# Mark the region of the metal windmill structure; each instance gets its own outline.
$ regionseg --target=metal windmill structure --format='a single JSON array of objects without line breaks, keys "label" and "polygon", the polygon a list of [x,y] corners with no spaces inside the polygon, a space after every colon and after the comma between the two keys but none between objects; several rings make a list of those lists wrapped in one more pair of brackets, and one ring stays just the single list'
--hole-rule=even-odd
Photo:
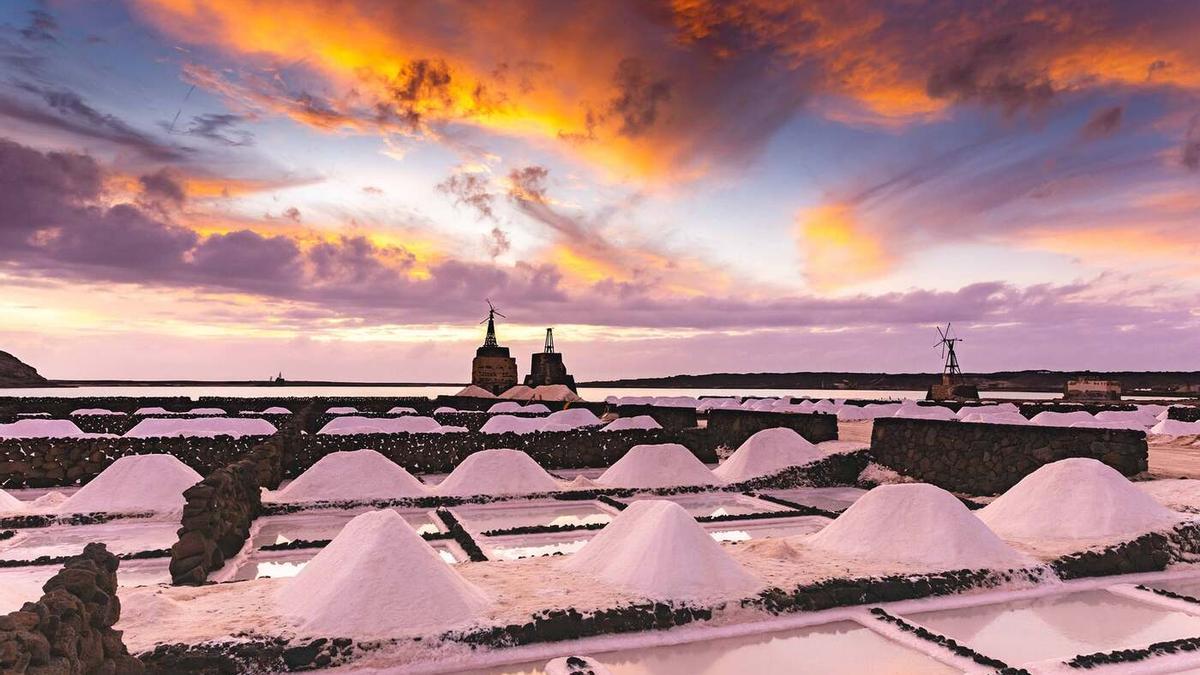
[{"label": "metal windmill structure", "polygon": [[553,336],[553,328],[546,328],[546,335],[544,347],[544,353],[550,354],[555,352]]},{"label": "metal windmill structure", "polygon": [[945,386],[962,380],[962,373],[955,350],[955,343],[963,341],[963,338],[951,337],[951,324],[948,323],[944,332],[939,325],[937,329],[940,339],[934,348],[941,348],[944,361],[944,366],[942,382]]},{"label": "metal windmill structure", "polygon": [[498,343],[496,339],[494,318],[498,316],[502,318],[508,318],[498,311],[489,299],[485,299],[489,308],[488,314],[486,318],[479,323],[482,324],[487,323],[487,328],[485,340],[483,346],[486,347],[499,347]]}]

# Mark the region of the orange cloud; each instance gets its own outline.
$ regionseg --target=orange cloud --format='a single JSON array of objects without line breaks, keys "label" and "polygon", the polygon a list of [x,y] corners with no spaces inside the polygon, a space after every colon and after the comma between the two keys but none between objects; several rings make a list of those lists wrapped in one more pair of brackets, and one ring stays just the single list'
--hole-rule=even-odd
[{"label": "orange cloud", "polygon": [[800,249],[809,282],[818,290],[833,290],[882,276],[893,268],[896,260],[887,250],[883,242],[864,229],[857,220],[853,208],[844,204],[829,204],[806,210],[798,216],[798,233]]}]

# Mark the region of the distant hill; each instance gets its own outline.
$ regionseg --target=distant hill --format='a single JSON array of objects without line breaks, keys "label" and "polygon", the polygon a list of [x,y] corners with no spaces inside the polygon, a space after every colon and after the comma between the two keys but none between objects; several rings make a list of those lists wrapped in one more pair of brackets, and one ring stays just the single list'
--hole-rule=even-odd
[{"label": "distant hill", "polygon": [[[831,389],[926,390],[929,385],[940,381],[941,373],[911,373],[905,374],[834,372],[794,372],[790,373],[719,373],[696,375],[680,375],[652,378],[635,378],[580,383],[582,387],[676,388],[783,389]],[[1029,370],[986,373],[968,373],[964,375],[966,381],[977,384],[982,391],[1006,391],[1061,392],[1067,380],[1081,378],[1118,380],[1125,392],[1142,391],[1164,394],[1194,392],[1200,381],[1200,372],[1138,372],[1128,371],[1110,372]]]},{"label": "distant hill", "polygon": [[42,385],[48,381],[38,373],[36,369],[24,363],[9,353],[0,351],[0,386],[5,387]]}]

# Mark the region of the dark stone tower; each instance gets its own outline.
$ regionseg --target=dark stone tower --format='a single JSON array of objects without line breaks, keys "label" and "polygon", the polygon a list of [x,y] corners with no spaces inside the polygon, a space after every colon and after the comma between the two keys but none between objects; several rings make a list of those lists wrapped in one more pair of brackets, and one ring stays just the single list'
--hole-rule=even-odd
[{"label": "dark stone tower", "polygon": [[554,346],[552,328],[547,328],[546,341],[543,352],[532,354],[530,374],[525,378],[524,385],[532,387],[543,385],[562,384],[567,386],[573,391],[577,391],[574,378],[567,371],[563,362],[562,354],[555,351]]},{"label": "dark stone tower", "polygon": [[489,313],[486,319],[487,329],[483,345],[477,349],[472,365],[472,384],[488,390],[495,394],[499,394],[517,384],[517,368],[515,358],[511,357],[508,348],[499,345],[496,338],[494,320],[495,316],[504,316],[494,309],[489,300]]}]

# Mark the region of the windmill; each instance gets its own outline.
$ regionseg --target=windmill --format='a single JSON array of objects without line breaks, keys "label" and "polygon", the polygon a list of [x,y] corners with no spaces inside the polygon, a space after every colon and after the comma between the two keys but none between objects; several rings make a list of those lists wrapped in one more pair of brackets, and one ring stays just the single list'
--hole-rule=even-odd
[{"label": "windmill", "polygon": [[498,311],[489,299],[485,299],[489,307],[488,316],[479,323],[482,324],[487,323],[487,328],[485,340],[483,347],[498,347],[495,332],[494,318],[498,316],[502,318],[508,318]]},{"label": "windmill", "polygon": [[944,385],[949,385],[962,379],[962,372],[959,366],[955,350],[955,343],[963,341],[963,338],[951,337],[951,325],[949,322],[944,332],[940,327],[936,327],[940,338],[933,348],[941,348],[944,361],[944,367],[942,379]]},{"label": "windmill", "polygon": [[546,328],[546,335],[544,347],[544,353],[550,354],[555,352],[553,337],[553,328]]}]

